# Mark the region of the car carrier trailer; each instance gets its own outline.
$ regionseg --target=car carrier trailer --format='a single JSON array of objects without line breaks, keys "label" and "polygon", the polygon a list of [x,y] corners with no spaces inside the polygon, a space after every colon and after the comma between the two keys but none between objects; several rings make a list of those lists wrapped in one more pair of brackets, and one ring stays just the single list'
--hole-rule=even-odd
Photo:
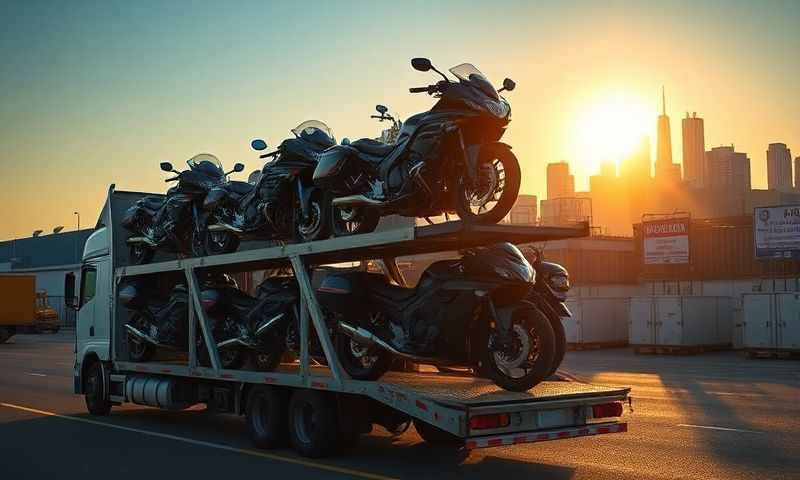
[{"label": "car carrier trailer", "polygon": [[[483,226],[456,222],[408,227],[305,243],[274,246],[256,245],[238,252],[207,257],[175,259],[157,257],[152,264],[127,266],[126,232],[118,224],[123,213],[142,193],[116,191],[112,185],[96,228],[85,245],[78,302],[74,391],[85,396],[88,410],[94,414],[107,414],[113,405],[132,403],[174,410],[205,402],[211,411],[244,415],[254,444],[267,449],[285,444],[288,436],[297,452],[306,456],[324,456],[352,443],[378,423],[395,432],[412,423],[427,442],[445,442],[471,449],[627,431],[627,424],[620,419],[630,388],[601,386],[577,381],[548,380],[525,392],[504,391],[488,380],[455,374],[392,371],[377,381],[351,380],[339,363],[310,280],[309,269],[318,265],[376,259],[382,261],[387,275],[400,284],[404,282],[394,258],[407,255],[451,251],[504,241],[523,243],[587,236],[589,226],[557,227],[497,225]],[[299,361],[284,364],[271,372],[222,369],[216,345],[199,296],[198,272],[212,271],[230,273],[291,266],[301,291]],[[132,362],[128,357],[125,329],[128,311],[119,305],[116,293],[122,281],[172,275],[186,282],[189,298],[188,360]],[[318,335],[326,360],[326,366],[312,364],[307,339],[314,331]],[[196,339],[203,338],[210,366],[199,365]],[[67,278],[67,297],[73,289],[74,279]]]}]

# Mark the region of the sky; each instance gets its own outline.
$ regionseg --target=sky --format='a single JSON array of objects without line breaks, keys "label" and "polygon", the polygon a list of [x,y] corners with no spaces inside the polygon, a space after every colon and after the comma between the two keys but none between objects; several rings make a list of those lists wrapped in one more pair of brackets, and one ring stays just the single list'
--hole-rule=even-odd
[{"label": "sky", "polygon": [[602,161],[615,161],[631,138],[654,133],[664,85],[672,128],[674,161],[681,161],[680,120],[688,110],[705,119],[706,147],[733,144],[751,157],[753,186],[766,187],[766,148],[770,142],[784,142],[800,156],[800,1],[579,1],[575,2],[519,1],[303,1],[151,1],[57,2],[4,0],[0,4],[0,156],[4,174],[0,178],[0,240],[29,236],[34,229],[75,228],[78,210],[83,228],[94,224],[110,184],[124,190],[163,192],[166,187],[158,163],[167,160],[178,166],[197,153],[212,152],[229,168],[242,161],[248,173],[263,165],[248,145],[253,138],[264,138],[271,147],[290,136],[289,129],[310,118],[325,121],[339,138],[377,137],[384,126],[369,118],[378,102],[403,119],[434,105],[428,95],[409,95],[407,87],[431,84],[437,76],[411,70],[409,59],[426,56],[442,70],[466,61],[475,64],[497,85],[510,76],[518,87],[506,95],[512,106],[512,121],[504,138],[520,159],[523,173],[522,192],[544,196],[546,163],[569,160],[579,188],[585,188]]}]

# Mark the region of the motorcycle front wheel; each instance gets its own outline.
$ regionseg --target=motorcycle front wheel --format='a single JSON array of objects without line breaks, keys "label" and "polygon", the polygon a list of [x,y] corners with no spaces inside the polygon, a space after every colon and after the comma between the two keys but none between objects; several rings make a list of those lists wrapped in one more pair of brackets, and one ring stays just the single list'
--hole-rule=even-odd
[{"label": "motorcycle front wheel", "polygon": [[200,256],[206,256],[236,252],[240,243],[240,238],[233,233],[227,231],[215,232],[206,231],[202,235],[202,251]]},{"label": "motorcycle front wheel", "polygon": [[495,224],[501,221],[511,210],[517,198],[520,187],[521,176],[519,164],[515,155],[506,147],[499,145],[485,145],[481,149],[478,161],[478,177],[475,182],[470,182],[463,176],[457,181],[455,206],[457,215],[465,222],[477,224]]},{"label": "motorcycle front wheel", "polygon": [[[154,353],[154,348],[152,345],[141,339],[135,338],[128,332],[127,337],[128,350],[130,360],[134,362],[145,362],[150,360]],[[147,325],[139,313],[132,313],[129,323],[136,328],[143,331]]]},{"label": "motorcycle front wheel", "polygon": [[309,202],[309,211],[307,217],[303,218],[301,211],[298,209],[295,213],[295,230],[297,237],[300,242],[306,242],[324,239],[328,237],[330,229],[329,211],[328,204],[325,193],[321,190],[317,189],[311,195]]},{"label": "motorcycle front wheel", "polygon": [[391,355],[384,350],[376,347],[370,348],[360,344],[346,335],[342,334],[337,334],[334,341],[336,353],[345,371],[354,379],[372,381],[378,379],[389,370],[391,359]]},{"label": "motorcycle front wheel", "polygon": [[334,236],[339,237],[373,232],[377,226],[380,220],[380,212],[373,208],[359,207],[351,207],[345,208],[332,206],[331,222]]},{"label": "motorcycle front wheel", "polygon": [[493,345],[495,338],[490,337],[489,343],[483,363],[483,369],[494,382],[503,389],[511,391],[527,391],[548,377],[551,371],[554,360],[556,347],[553,329],[547,317],[539,310],[535,308],[522,308],[514,312],[512,319],[511,340],[508,344],[501,347]]}]

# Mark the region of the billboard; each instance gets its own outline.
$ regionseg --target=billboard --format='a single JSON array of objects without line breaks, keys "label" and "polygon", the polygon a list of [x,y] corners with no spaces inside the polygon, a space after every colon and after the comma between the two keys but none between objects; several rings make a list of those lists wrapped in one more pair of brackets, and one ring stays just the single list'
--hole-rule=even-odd
[{"label": "billboard", "polygon": [[654,220],[643,222],[643,242],[644,264],[648,265],[659,264],[689,264],[689,233],[690,217]]},{"label": "billboard", "polygon": [[753,225],[756,259],[800,259],[800,205],[786,205],[788,206],[758,207],[754,209]]}]

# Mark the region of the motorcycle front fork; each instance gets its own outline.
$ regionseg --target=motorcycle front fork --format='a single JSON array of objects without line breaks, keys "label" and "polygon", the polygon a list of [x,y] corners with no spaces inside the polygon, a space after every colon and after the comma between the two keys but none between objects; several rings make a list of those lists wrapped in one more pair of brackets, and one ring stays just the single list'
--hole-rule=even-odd
[{"label": "motorcycle front fork", "polygon": [[497,333],[493,342],[493,347],[498,350],[502,350],[508,346],[510,346],[513,339],[511,334],[512,328],[512,322],[513,308],[508,307],[498,310],[495,306],[489,295],[486,295],[484,300],[490,317],[494,324]]}]

